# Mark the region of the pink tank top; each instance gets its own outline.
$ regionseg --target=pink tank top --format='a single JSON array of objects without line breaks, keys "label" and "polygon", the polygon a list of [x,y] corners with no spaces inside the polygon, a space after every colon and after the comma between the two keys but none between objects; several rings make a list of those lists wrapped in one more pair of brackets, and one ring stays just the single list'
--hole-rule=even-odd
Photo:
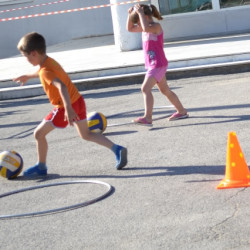
[{"label": "pink tank top", "polygon": [[164,67],[168,65],[168,61],[165,55],[163,47],[163,32],[157,35],[152,33],[142,32],[142,41],[144,54],[145,62],[145,68],[147,69],[151,69],[155,68]]}]

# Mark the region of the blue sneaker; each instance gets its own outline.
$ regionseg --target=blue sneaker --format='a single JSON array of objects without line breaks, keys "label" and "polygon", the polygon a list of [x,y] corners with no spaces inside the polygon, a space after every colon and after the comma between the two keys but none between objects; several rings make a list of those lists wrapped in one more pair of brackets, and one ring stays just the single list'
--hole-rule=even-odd
[{"label": "blue sneaker", "polygon": [[119,146],[118,146],[116,150],[116,158],[117,162],[116,167],[117,170],[121,170],[122,168],[126,166],[127,162],[127,149],[123,147]]},{"label": "blue sneaker", "polygon": [[47,174],[47,167],[44,168],[46,169],[40,169],[38,165],[36,165],[34,166],[29,168],[23,172],[23,176],[28,177],[37,177],[46,176]]}]

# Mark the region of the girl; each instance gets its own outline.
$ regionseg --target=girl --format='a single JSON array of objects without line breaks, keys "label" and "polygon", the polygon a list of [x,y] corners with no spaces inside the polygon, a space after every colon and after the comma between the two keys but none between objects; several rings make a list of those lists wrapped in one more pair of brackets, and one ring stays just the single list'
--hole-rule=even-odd
[{"label": "girl", "polygon": [[156,83],[162,94],[166,96],[169,100],[175,107],[177,111],[169,117],[169,121],[174,121],[172,120],[187,118],[188,116],[187,110],[184,108],[176,94],[172,91],[170,89],[167,83],[165,74],[167,69],[168,63],[163,48],[163,31],[161,25],[158,23],[154,22],[153,17],[157,18],[159,20],[163,20],[160,14],[154,5],[148,5],[138,4],[128,10],[127,27],[128,32],[142,32],[142,38],[143,48],[145,59],[145,66],[147,70],[144,81],[141,88],[142,94],[143,92],[145,111],[143,117],[138,117],[133,121],[137,124],[148,125],[152,125],[152,115],[154,99],[153,100],[152,89]]}]

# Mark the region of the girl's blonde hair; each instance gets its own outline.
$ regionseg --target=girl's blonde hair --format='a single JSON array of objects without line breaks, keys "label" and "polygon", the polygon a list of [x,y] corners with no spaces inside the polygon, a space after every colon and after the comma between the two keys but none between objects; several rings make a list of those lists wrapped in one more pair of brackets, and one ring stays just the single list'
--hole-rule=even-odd
[{"label": "girl's blonde hair", "polygon": [[[155,18],[159,20],[162,20],[163,19],[159,12],[155,6],[151,4],[147,5],[141,4],[140,6],[143,8],[144,12],[144,13],[146,16],[150,16]],[[133,24],[137,24],[139,20],[139,14],[134,11],[132,11],[129,16],[130,19]]]}]

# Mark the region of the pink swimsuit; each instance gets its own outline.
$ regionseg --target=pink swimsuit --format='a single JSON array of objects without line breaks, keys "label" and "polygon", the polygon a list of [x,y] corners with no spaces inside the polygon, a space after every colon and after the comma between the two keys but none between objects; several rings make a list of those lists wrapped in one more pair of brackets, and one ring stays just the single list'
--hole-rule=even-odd
[{"label": "pink swimsuit", "polygon": [[145,68],[149,70],[154,68],[167,67],[168,63],[167,59],[164,52],[163,45],[163,32],[157,35],[157,34],[142,32],[142,38],[143,48],[145,60]]}]

